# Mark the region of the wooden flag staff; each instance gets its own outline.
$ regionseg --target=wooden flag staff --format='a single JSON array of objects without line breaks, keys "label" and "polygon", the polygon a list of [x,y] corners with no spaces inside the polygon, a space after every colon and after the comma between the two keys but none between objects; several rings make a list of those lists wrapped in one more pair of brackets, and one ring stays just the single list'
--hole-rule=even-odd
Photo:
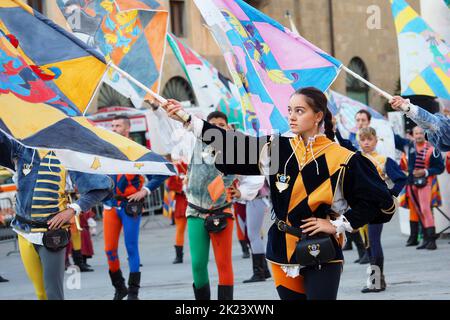
[{"label": "wooden flag staff", "polygon": [[[168,100],[158,94],[154,92],[132,76],[114,64],[110,62],[109,66],[118,72],[127,79],[143,90],[149,94],[159,102],[162,104],[166,104]],[[184,111],[180,111],[176,114],[184,121],[188,121],[189,119],[189,114]]]},{"label": "wooden flag staff", "polygon": [[[343,65],[340,67],[346,72],[376,91],[383,96],[390,102],[392,100],[393,96],[383,90],[379,88],[362,77],[345,66]],[[288,18],[291,25],[291,31],[300,36],[300,35],[295,25],[291,15],[289,11],[286,12],[286,17]],[[409,110],[408,109],[408,104],[404,104],[401,108],[405,111]]]},{"label": "wooden flag staff", "polygon": [[[383,90],[379,88],[362,77],[348,68],[346,66],[342,65],[342,69],[346,72],[365,84],[376,91],[381,95],[383,96],[390,101],[392,100],[393,96]],[[408,109],[408,104],[405,104],[400,107],[404,110],[402,111],[407,111]]]},{"label": "wooden flag staff", "polygon": [[[167,103],[167,99],[154,92],[148,88],[125,71],[120,68],[114,64],[110,62],[109,66],[118,72],[123,76],[143,90],[149,94],[162,104]],[[342,64],[342,69],[346,72],[376,91],[390,101],[392,100],[393,96],[383,90],[379,88],[348,68]],[[183,111],[179,111],[177,114],[183,121],[187,121],[189,118],[189,114]],[[405,111],[408,109],[406,104],[401,107]]]}]

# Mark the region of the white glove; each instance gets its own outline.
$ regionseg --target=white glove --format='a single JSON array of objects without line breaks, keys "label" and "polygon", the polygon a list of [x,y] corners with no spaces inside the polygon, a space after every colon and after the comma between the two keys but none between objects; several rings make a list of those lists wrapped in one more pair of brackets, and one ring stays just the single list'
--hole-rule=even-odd
[{"label": "white glove", "polygon": [[92,228],[96,227],[97,225],[96,221],[92,218],[92,217],[88,219],[87,222],[89,227]]}]

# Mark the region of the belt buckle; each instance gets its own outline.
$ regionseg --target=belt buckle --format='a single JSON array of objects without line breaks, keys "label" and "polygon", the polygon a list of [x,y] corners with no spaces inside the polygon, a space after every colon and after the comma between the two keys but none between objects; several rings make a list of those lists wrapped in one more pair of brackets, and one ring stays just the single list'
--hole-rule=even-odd
[{"label": "belt buckle", "polygon": [[284,221],[280,220],[277,223],[277,227],[279,231],[286,232],[286,223]]}]

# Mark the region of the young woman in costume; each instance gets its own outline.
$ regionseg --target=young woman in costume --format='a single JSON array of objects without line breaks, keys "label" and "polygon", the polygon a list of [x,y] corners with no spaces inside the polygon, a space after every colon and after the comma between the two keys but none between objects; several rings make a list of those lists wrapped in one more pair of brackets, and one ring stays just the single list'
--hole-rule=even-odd
[{"label": "young woman in costume", "polygon": [[[332,116],[328,109],[326,96],[316,88],[304,88],[294,93],[290,99],[288,109],[288,118],[291,131],[288,135],[274,135],[256,138],[237,132],[223,130],[194,117],[185,122],[185,126],[191,129],[197,137],[213,147],[216,152],[216,167],[225,174],[256,175],[265,175],[269,177],[274,223],[268,233],[266,257],[271,264],[276,287],[281,299],[336,299],[343,265],[343,256],[339,239],[346,230],[351,232],[368,223],[383,223],[389,221],[396,209],[396,203],[370,160],[358,153],[351,152],[335,143],[331,120]],[[306,235],[314,236],[320,233],[329,235],[336,253],[334,258],[326,263],[312,267],[303,267],[299,265],[295,253],[297,242]],[[171,99],[163,107],[173,119],[182,120],[176,114],[183,109],[177,101]]]}]

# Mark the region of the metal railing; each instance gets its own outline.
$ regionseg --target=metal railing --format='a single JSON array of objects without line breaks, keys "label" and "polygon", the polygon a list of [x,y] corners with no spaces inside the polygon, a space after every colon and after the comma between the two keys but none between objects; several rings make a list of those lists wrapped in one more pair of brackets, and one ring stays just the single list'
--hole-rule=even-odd
[{"label": "metal railing", "polygon": [[3,217],[3,222],[0,226],[0,244],[5,243],[13,242],[14,250],[7,252],[7,257],[13,253],[18,253],[18,238],[16,232],[14,232],[10,226],[10,224],[14,216],[14,210],[12,201],[8,198],[3,198],[5,199],[0,199],[0,213]]},{"label": "metal railing", "polygon": [[154,216],[155,211],[160,210],[162,209],[163,205],[163,201],[161,188],[159,188],[155,190],[149,195],[144,203],[144,213],[153,214]]},{"label": "metal railing", "polygon": [[[450,215],[449,215],[442,211],[439,207],[435,207],[434,209],[438,211],[446,220],[450,222]],[[447,232],[446,231],[450,229],[450,225],[448,226],[438,233],[437,236],[440,236]]]},{"label": "metal railing", "polygon": [[[155,215],[155,212],[163,209],[163,203],[162,188],[159,188],[153,191],[152,191],[150,195],[146,197],[144,201],[143,214],[143,220],[145,220],[141,226],[141,229],[144,229],[148,223],[152,220]],[[100,204],[93,208],[96,213],[96,220],[100,220],[103,219],[103,206]],[[103,232],[102,228],[95,236],[100,236]]]},{"label": "metal railing", "polygon": [[162,210],[163,206],[163,200],[162,189],[161,187],[151,192],[151,194],[147,197],[145,202],[144,203],[144,208],[143,213],[148,213],[148,217],[146,218],[144,223],[142,224],[141,229],[144,229],[148,223],[152,220],[155,215],[155,211]]}]

